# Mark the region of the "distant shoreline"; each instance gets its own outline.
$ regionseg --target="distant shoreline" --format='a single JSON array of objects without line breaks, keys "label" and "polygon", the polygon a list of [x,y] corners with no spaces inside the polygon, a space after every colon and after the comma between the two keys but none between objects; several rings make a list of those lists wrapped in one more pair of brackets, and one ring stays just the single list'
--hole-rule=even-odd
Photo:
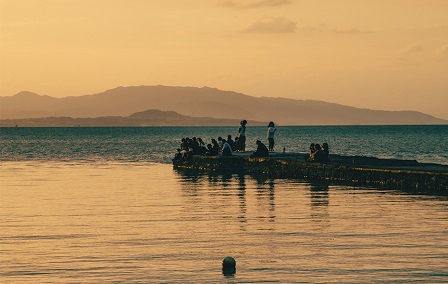
[{"label": "distant shoreline", "polygon": [[95,94],[60,98],[39,95],[31,92],[21,92],[13,96],[6,97],[0,96],[0,110],[2,123],[35,126],[69,126],[78,124],[85,126],[104,126],[177,125],[196,125],[203,126],[238,125],[242,119],[249,121],[248,126],[262,124],[272,121],[277,125],[393,125],[448,124],[448,120],[436,117],[421,112],[409,110],[397,110],[393,111],[368,109],[309,99],[294,99],[266,97],[255,97],[232,91],[225,91],[214,88],[205,87],[201,88],[190,87],[156,86],[130,86],[119,87]]}]

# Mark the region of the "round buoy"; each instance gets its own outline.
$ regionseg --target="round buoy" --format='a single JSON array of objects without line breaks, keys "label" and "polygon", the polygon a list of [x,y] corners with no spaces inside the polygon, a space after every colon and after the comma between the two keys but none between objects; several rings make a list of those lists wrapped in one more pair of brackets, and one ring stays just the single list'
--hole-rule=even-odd
[{"label": "round buoy", "polygon": [[236,262],[234,258],[229,256],[223,259],[222,266],[223,274],[227,276],[230,276],[235,274],[236,270]]}]

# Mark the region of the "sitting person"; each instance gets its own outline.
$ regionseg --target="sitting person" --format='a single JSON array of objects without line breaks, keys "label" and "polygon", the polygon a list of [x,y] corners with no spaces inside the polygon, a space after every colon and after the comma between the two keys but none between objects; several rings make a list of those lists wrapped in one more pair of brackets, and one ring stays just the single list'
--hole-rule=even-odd
[{"label": "sitting person", "polygon": [[214,155],[218,155],[220,150],[219,144],[218,143],[216,139],[211,139],[213,152],[214,153],[216,154]]},{"label": "sitting person", "polygon": [[207,149],[206,145],[205,144],[201,138],[197,138],[198,144],[198,151],[200,155],[201,153],[201,155],[206,153]]},{"label": "sitting person", "polygon": [[232,146],[233,151],[239,151],[240,149],[239,145],[240,147],[240,145],[238,141],[239,138],[237,137],[235,137],[233,147]]},{"label": "sitting person", "polygon": [[208,151],[206,153],[207,156],[217,156],[219,153],[219,146],[216,140],[215,139],[211,139],[211,144],[208,144]]},{"label": "sitting person", "polygon": [[237,150],[235,148],[235,144],[234,146],[235,142],[232,140],[232,136],[230,135],[228,135],[226,142],[229,144],[233,151]]},{"label": "sitting person", "polygon": [[315,144],[315,152],[313,153],[312,160],[310,161],[317,162],[321,162],[328,161],[328,160],[325,153],[321,148],[320,144]]},{"label": "sitting person", "polygon": [[182,149],[177,149],[177,153],[175,155],[174,160],[184,161],[188,161],[191,160],[193,154],[193,150],[191,148],[185,147],[187,148],[180,150]]},{"label": "sitting person", "polygon": [[219,146],[220,149],[222,149],[224,141],[222,137],[218,137],[217,142]]},{"label": "sitting person", "polygon": [[212,144],[207,144],[205,153],[204,154],[204,155],[209,156],[211,156],[212,150],[213,152],[213,148]]},{"label": "sitting person", "polygon": [[194,153],[192,148],[187,149],[189,150],[182,151],[182,156],[181,160],[188,161],[190,161],[191,160]]},{"label": "sitting person", "polygon": [[265,157],[269,156],[269,152],[267,147],[259,140],[256,141],[257,147],[257,148],[255,152],[250,156],[252,157]]},{"label": "sitting person", "polygon": [[232,149],[229,143],[225,140],[223,140],[222,153],[223,156],[232,156]]},{"label": "sitting person", "polygon": [[200,154],[199,149],[199,143],[196,137],[192,137],[192,138],[189,143],[189,148],[192,149],[193,153],[193,154],[198,155],[196,154]]},{"label": "sitting person", "polygon": [[310,154],[312,154],[316,151],[315,146],[315,144],[313,143],[311,143],[309,148],[310,150]]},{"label": "sitting person", "polygon": [[180,146],[179,151],[187,149],[188,146],[187,141],[188,138],[183,138],[182,137],[181,142]]},{"label": "sitting person", "polygon": [[313,161],[315,152],[316,152],[316,148],[314,143],[311,143],[309,147],[310,152],[308,156],[305,156],[305,161]]},{"label": "sitting person", "polygon": [[177,152],[175,155],[174,160],[180,160],[182,157],[181,151],[178,147]]}]

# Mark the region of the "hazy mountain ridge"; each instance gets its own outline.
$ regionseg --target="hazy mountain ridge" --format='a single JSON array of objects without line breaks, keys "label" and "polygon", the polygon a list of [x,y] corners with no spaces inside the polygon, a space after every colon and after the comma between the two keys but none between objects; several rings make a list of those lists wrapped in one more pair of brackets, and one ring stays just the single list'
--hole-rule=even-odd
[{"label": "hazy mountain ridge", "polygon": [[189,87],[145,86],[133,86],[129,87],[120,87],[100,93],[75,97],[55,98],[47,96],[41,96],[31,92],[21,92],[16,95],[8,97],[0,97],[0,119],[40,118],[47,117],[69,117],[84,118],[107,117],[127,117],[133,114],[151,109],[156,109],[164,111],[173,111],[185,116],[193,117],[229,119],[237,122],[242,119],[246,119],[250,121],[274,121],[282,125],[333,125],[342,124],[346,125],[391,124],[447,124],[448,120],[439,119],[429,115],[414,111],[387,111],[364,109],[332,103],[313,100],[300,100],[266,97],[258,98],[231,91],[224,91],[207,87],[199,88]]},{"label": "hazy mountain ridge", "polygon": [[[56,127],[60,126],[64,127],[79,126],[221,126],[238,125],[240,120],[230,119],[224,119],[205,117],[192,117],[181,115],[173,111],[167,111],[153,110],[154,109],[135,113],[127,117],[117,116],[107,116],[92,118],[53,117],[16,119],[6,119],[0,120],[0,126],[7,127],[23,126],[26,127]],[[252,121],[252,125],[267,125],[267,122],[262,122]]]}]

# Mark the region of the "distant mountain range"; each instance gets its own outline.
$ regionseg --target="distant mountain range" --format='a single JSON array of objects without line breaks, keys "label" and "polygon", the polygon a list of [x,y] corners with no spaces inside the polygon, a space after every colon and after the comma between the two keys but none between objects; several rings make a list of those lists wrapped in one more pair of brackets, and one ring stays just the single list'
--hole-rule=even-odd
[{"label": "distant mountain range", "polygon": [[[40,123],[46,120],[61,125],[101,125],[108,126],[131,125],[130,122],[140,125],[233,125],[238,124],[240,120],[245,119],[249,121],[249,125],[254,125],[262,122],[273,121],[281,125],[379,125],[402,124],[448,124],[448,120],[440,119],[417,111],[387,111],[364,109],[326,102],[311,100],[299,100],[280,98],[254,97],[230,91],[224,91],[212,88],[153,86],[134,86],[130,87],[120,87],[96,94],[73,97],[56,98],[23,91],[11,97],[0,97],[0,119],[4,121],[12,119],[25,119],[38,125],[37,121],[29,118],[40,118]],[[138,122],[138,117],[143,111],[146,118]]]},{"label": "distant mountain range", "polygon": [[[0,120],[0,127],[13,127],[17,126],[38,127],[55,127],[60,126],[64,127],[81,126],[212,126],[220,126],[239,125],[240,120],[230,119],[219,119],[207,117],[193,117],[181,115],[173,111],[147,110],[148,111],[138,112],[126,117],[118,116],[107,116],[92,118],[53,117],[37,118],[9,119],[4,119]],[[251,125],[259,126],[263,125],[267,125],[268,122],[264,122],[252,121]]]}]

